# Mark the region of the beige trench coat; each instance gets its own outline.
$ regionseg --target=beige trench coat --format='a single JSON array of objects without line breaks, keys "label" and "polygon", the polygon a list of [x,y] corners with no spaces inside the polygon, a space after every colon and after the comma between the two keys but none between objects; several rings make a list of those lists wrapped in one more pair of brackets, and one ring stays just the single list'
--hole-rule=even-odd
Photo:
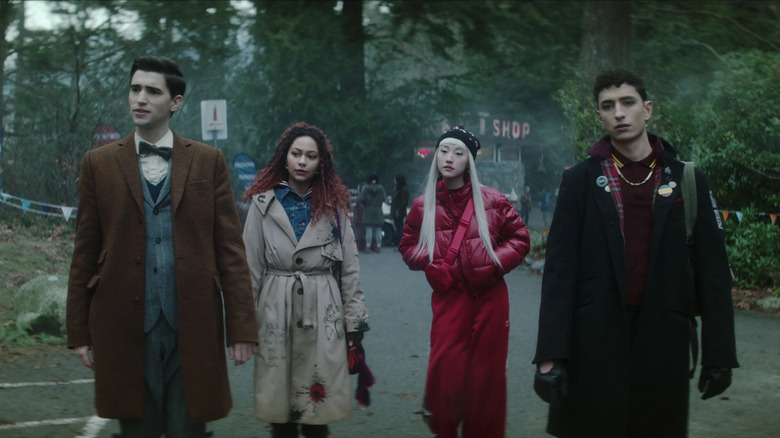
[{"label": "beige trench coat", "polygon": [[[353,232],[345,212],[339,213],[344,242],[340,242],[336,217],[328,216],[309,224],[299,243],[285,211],[272,190],[253,196],[243,233],[256,303],[260,343],[255,362],[255,406],[257,419],[269,422],[298,422],[308,424],[325,424],[348,418],[351,413],[351,395],[347,361],[346,332],[367,331],[369,320],[363,291],[360,284],[358,256]],[[340,292],[337,279],[331,272],[341,261],[342,287]]]}]

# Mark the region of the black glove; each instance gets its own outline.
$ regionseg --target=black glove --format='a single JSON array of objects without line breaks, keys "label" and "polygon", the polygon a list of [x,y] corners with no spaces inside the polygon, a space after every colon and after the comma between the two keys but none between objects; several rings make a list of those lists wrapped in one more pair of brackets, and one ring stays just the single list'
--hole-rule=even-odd
[{"label": "black glove", "polygon": [[568,378],[566,369],[562,362],[556,360],[551,371],[542,374],[538,367],[535,374],[534,383],[534,389],[537,395],[544,401],[551,404],[560,404],[568,395]]},{"label": "black glove", "polygon": [[363,332],[357,331],[355,332],[350,332],[346,333],[346,337],[347,343],[348,348],[353,347],[358,348],[361,346],[364,335]]},{"label": "black glove", "polygon": [[702,395],[702,401],[712,397],[713,397],[722,393],[730,386],[732,373],[730,369],[723,371],[720,367],[702,366],[700,374],[700,378],[698,384],[698,388]]}]

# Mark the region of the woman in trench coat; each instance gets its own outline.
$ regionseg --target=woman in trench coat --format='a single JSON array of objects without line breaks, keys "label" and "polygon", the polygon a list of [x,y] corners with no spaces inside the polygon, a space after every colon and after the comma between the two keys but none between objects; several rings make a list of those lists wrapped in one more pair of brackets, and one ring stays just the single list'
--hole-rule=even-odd
[{"label": "woman in trench coat", "polygon": [[272,157],[243,197],[251,202],[243,234],[256,302],[260,344],[255,361],[255,412],[257,419],[272,423],[272,437],[298,437],[298,423],[304,437],[325,437],[328,433],[327,424],[350,417],[351,409],[347,358],[349,346],[358,347],[369,320],[359,278],[358,256],[354,236],[347,214],[349,195],[336,172],[329,139],[319,128],[301,122],[289,127],[282,135]]}]

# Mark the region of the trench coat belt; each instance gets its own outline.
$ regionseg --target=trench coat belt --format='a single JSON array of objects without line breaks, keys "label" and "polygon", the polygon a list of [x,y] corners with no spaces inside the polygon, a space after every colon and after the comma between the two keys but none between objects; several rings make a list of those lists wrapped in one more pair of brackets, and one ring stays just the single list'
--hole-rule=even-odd
[{"label": "trench coat belt", "polygon": [[[273,275],[290,277],[294,277],[301,282],[302,288],[307,282],[307,278],[311,276],[332,275],[332,271],[330,269],[304,272],[302,271],[285,271],[269,269],[266,275]],[[313,317],[314,311],[313,294],[307,293],[304,289],[303,300],[303,319],[302,323],[304,327],[313,327]]]}]

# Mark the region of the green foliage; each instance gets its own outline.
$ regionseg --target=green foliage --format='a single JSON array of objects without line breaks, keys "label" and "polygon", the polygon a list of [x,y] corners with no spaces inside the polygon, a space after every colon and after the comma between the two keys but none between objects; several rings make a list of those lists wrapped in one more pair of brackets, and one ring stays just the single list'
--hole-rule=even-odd
[{"label": "green foliage", "polygon": [[575,161],[580,161],[587,158],[586,150],[595,143],[597,139],[605,135],[604,131],[598,121],[597,110],[590,88],[585,84],[589,84],[592,78],[587,81],[583,78],[579,80],[567,80],[555,94],[555,100],[563,109],[563,113],[569,125],[561,127],[563,131],[568,133],[568,142],[573,145]]},{"label": "green foliage", "polygon": [[66,340],[65,336],[54,335],[43,333],[32,335],[25,330],[12,323],[0,326],[0,343],[9,346],[29,347],[35,345],[39,342],[43,344],[52,345],[66,345]]},{"label": "green foliage", "polygon": [[[443,122],[465,124],[476,132],[480,128],[475,121],[477,112],[501,119],[522,121],[531,125],[531,134],[521,140],[522,160],[527,163],[525,171],[526,182],[536,189],[556,187],[563,167],[573,163],[572,151],[565,130],[560,130],[565,115],[553,97],[561,82],[572,76],[570,68],[578,53],[579,34],[561,23],[576,23],[583,5],[578,2],[561,3],[559,8],[536,2],[387,2],[392,5],[391,26],[387,36],[376,31],[371,42],[378,50],[369,54],[377,61],[376,69],[369,70],[371,77],[398,91],[398,98],[407,101],[414,100],[414,113],[424,140],[436,139]],[[490,137],[484,134],[480,138],[487,147],[492,146]],[[399,83],[399,76],[412,79]]]},{"label": "green foliage", "polygon": [[69,238],[75,231],[75,219],[65,221],[62,217],[44,216],[32,213],[26,214],[19,210],[3,206],[0,210],[0,230],[10,229],[25,236],[29,236],[34,238],[47,239]]},{"label": "green foliage", "polygon": [[[61,218],[39,216],[32,214],[23,214],[20,210],[7,208],[0,208],[0,288],[0,344],[26,346],[36,343],[36,337],[31,337],[21,328],[16,326],[14,319],[14,297],[18,288],[34,278],[45,274],[67,275],[73,248],[73,233],[75,224],[74,220],[66,222]],[[56,343],[56,337],[36,335],[39,341],[45,343]]]},{"label": "green foliage", "polygon": [[97,124],[109,123],[124,137],[133,129],[127,110],[128,69],[132,60],[143,53],[175,57],[189,82],[184,104],[171,121],[172,128],[185,137],[201,140],[200,100],[226,99],[228,103],[229,140],[218,142],[230,163],[237,152],[249,153],[262,168],[285,127],[300,120],[320,126],[330,137],[342,178],[351,186],[374,170],[388,183],[396,173],[418,172],[411,152],[424,141],[435,140],[443,123],[467,123],[479,112],[532,124],[531,134],[520,143],[526,176],[533,187],[554,189],[563,167],[585,158],[585,150],[603,135],[589,88],[593,79],[585,67],[590,40],[612,47],[629,46],[627,66],[641,73],[656,107],[649,129],[672,142],[683,159],[692,159],[708,173],[715,194],[723,208],[778,212],[780,203],[780,89],[780,35],[778,2],[679,2],[631,1],[625,26],[593,25],[582,2],[308,1],[98,1],[48,1],[62,26],[55,29],[20,29],[25,2],[3,2],[0,24],[6,38],[0,44],[5,63],[0,77],[3,151],[1,164],[4,191],[36,201],[72,205],[76,203],[80,160],[92,144],[92,131]]},{"label": "green foliage", "polygon": [[530,246],[530,250],[528,256],[531,259],[536,261],[545,259],[546,249],[546,235],[544,235],[538,231],[529,228]]},{"label": "green foliage", "polygon": [[25,347],[33,346],[37,343],[34,338],[28,335],[26,331],[13,324],[8,325],[0,326],[0,343],[8,345],[13,345]]},{"label": "green foliage", "polygon": [[716,72],[706,101],[696,117],[700,131],[698,136],[692,140],[702,164],[714,181],[713,185],[716,197],[724,208],[736,210],[752,206],[764,212],[777,212],[780,204],[780,122],[777,112],[780,101],[780,83],[776,80],[780,75],[780,53],[767,53],[756,51],[729,54],[723,58],[728,67]]},{"label": "green foliage", "polygon": [[66,345],[67,341],[65,336],[59,336],[43,333],[42,333],[35,336],[38,342],[49,345],[57,346],[60,345]]},{"label": "green foliage", "polygon": [[733,213],[725,228],[727,249],[736,277],[736,284],[747,287],[777,285],[780,277],[780,260],[777,256],[777,250],[780,246],[780,226],[771,223],[766,213],[777,213],[780,208],[780,123],[776,110],[780,104],[780,86],[776,79],[780,74],[780,54],[753,50],[726,54],[719,58],[718,67],[711,72],[713,79],[705,87],[706,93],[693,98],[665,100],[656,105],[653,123],[658,132],[678,148],[681,158],[696,161],[698,166],[707,172],[713,192],[721,208],[743,212],[743,220],[738,222]]},{"label": "green foliage", "polygon": [[773,224],[766,215],[760,215],[753,209],[747,209],[743,212],[743,218],[740,222],[734,218],[726,221],[726,243],[728,255],[736,278],[736,284],[747,287],[760,286],[780,286],[780,259],[777,255],[777,250],[780,246],[780,226]]}]

